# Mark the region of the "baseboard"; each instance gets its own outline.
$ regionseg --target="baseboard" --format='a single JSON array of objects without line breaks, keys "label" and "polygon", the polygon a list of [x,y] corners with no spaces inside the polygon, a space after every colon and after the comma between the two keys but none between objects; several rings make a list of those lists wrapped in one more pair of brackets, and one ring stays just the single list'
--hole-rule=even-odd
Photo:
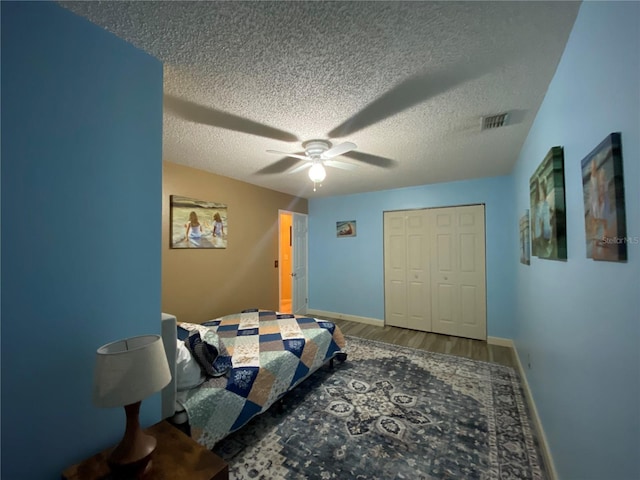
[{"label": "baseboard", "polygon": [[324,317],[347,320],[371,325],[380,326],[384,326],[384,320],[346,314],[312,309],[307,309],[307,314],[315,316]]},{"label": "baseboard", "polygon": [[534,423],[534,427],[538,434],[541,449],[547,471],[551,480],[557,480],[558,476],[543,427],[533,398],[523,366],[514,343],[510,340],[520,376],[522,380],[525,396],[532,415],[532,419]]},{"label": "baseboard", "polygon": [[507,338],[497,337],[488,336],[487,339],[487,343],[492,345],[509,347],[514,349],[515,352],[515,347],[513,341],[513,340]]}]

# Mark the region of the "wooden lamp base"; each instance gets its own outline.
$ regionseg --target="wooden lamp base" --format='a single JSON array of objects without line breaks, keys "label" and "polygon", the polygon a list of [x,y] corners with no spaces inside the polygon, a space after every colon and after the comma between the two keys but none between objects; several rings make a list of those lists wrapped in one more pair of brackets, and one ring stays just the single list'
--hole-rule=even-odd
[{"label": "wooden lamp base", "polygon": [[108,459],[108,463],[112,473],[117,478],[130,479],[141,478],[151,470],[151,456],[157,445],[157,441],[153,436],[146,434],[141,430],[139,422],[139,413],[141,402],[139,402],[125,406],[126,418],[126,429],[122,440],[115,448]]}]

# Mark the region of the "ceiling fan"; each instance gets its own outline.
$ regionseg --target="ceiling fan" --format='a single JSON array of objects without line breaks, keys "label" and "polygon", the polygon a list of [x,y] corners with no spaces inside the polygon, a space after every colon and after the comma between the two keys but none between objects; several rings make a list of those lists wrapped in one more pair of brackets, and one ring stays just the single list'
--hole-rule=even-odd
[{"label": "ceiling fan", "polygon": [[274,150],[267,150],[268,153],[280,154],[306,162],[287,173],[295,173],[309,168],[308,176],[314,184],[314,191],[316,191],[316,186],[322,182],[326,176],[325,166],[338,168],[345,170],[352,170],[358,167],[353,164],[332,159],[336,157],[352,151],[357,148],[356,144],[349,142],[344,142],[334,146],[327,140],[310,140],[303,143],[304,154],[283,152]]},{"label": "ceiling fan", "polygon": [[[347,137],[392,116],[494,70],[502,65],[489,62],[470,62],[466,60],[445,70],[428,70],[406,78],[329,132],[326,136],[331,139]],[[293,173],[309,167],[310,178],[322,179],[314,182],[314,186],[325,178],[325,166],[349,169],[355,168],[354,164],[335,161],[331,159],[340,155],[364,164],[385,169],[393,168],[398,164],[396,160],[356,150],[356,144],[347,142],[334,146],[327,140],[311,140],[302,144],[304,151],[295,153],[277,152],[269,149],[268,153],[279,153],[286,157],[256,171],[258,175],[269,174]],[[295,142],[300,141],[295,134],[253,120],[174,96],[164,94],[164,107],[175,115],[188,121],[285,142]],[[299,160],[306,161],[303,165],[296,167]]]}]

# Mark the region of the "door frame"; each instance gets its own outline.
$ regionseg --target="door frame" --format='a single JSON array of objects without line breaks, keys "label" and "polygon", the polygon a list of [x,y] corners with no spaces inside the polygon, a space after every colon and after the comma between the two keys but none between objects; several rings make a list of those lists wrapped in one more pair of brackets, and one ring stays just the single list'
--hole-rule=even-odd
[{"label": "door frame", "polygon": [[[278,311],[285,313],[283,307],[283,292],[285,285],[283,285],[283,267],[290,264],[284,258],[285,252],[293,248],[292,241],[292,236],[293,212],[280,209],[278,211],[278,263],[277,267],[278,285]],[[291,217],[290,223],[291,225],[288,236],[283,237],[282,226],[283,228],[283,216]],[[291,307],[293,302],[293,291],[292,293],[293,283],[291,275],[292,271],[290,270],[286,276],[289,288],[288,289],[291,293]]]},{"label": "door frame", "polygon": [[[296,285],[292,275],[294,272],[295,267],[294,263],[295,259],[295,253],[294,248],[296,243],[294,239],[295,217],[300,216],[304,217],[307,228],[305,232],[305,246],[304,265],[299,265],[304,271],[305,285],[304,285],[306,301],[304,307],[304,314],[308,306],[308,214],[280,209],[278,211],[278,309],[280,310],[282,303],[282,295],[283,289],[281,269],[286,262],[283,262],[283,254],[285,250],[285,245],[290,242],[291,254],[290,252],[291,264],[291,271],[288,272],[288,278],[291,283],[291,313],[294,313],[294,307],[296,291]],[[290,238],[282,238],[282,215],[286,215],[291,217]]]}]

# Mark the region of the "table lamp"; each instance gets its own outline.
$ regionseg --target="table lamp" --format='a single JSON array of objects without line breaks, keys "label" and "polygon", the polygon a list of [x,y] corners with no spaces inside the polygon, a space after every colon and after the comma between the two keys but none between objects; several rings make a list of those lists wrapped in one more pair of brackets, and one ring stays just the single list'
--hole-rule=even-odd
[{"label": "table lamp", "polygon": [[111,453],[108,462],[113,473],[126,478],[139,477],[151,469],[151,456],[157,444],[155,437],[146,434],[141,430],[139,422],[139,411],[142,400],[165,387],[172,380],[163,344],[159,335],[143,335],[106,344],[98,349],[94,379],[93,402],[97,407],[124,407],[126,415],[126,428],[123,438]]}]

